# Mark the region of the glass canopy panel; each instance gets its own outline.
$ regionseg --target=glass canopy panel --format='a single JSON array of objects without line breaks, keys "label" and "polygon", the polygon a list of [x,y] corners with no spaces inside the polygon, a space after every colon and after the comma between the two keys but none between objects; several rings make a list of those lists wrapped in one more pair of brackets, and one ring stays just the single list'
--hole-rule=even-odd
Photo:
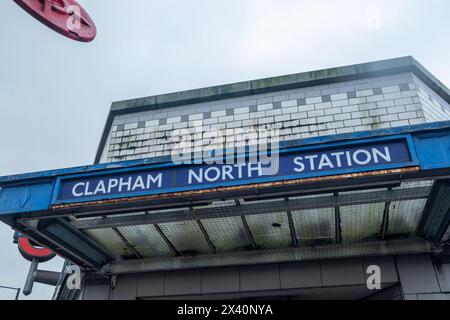
[{"label": "glass canopy panel", "polygon": [[288,247],[292,244],[291,239],[289,224],[287,216],[287,213],[270,213],[271,214],[248,215],[246,218],[250,230],[256,244],[262,248],[275,248]]},{"label": "glass canopy panel", "polygon": [[342,234],[342,238],[343,242],[361,241],[370,239],[374,239],[379,236],[382,222],[385,205],[385,203],[375,203],[369,204],[340,207]]},{"label": "glass canopy panel", "polygon": [[103,229],[94,229],[85,231],[86,234],[91,237],[112,254],[117,258],[124,256],[133,256],[133,254],[113,229],[109,228]]},{"label": "glass canopy panel", "polygon": [[390,204],[389,217],[389,221],[387,233],[389,235],[410,235],[415,232],[425,207],[427,199],[416,199],[418,200],[400,201],[393,202]]},{"label": "glass canopy panel", "polygon": [[395,187],[394,189],[404,189],[416,187],[430,187],[433,185],[434,181],[435,180],[411,180],[409,181],[403,181],[399,187]]},{"label": "glass canopy panel", "polygon": [[210,238],[216,247],[218,252],[235,251],[243,249],[247,249],[251,245],[244,227],[241,217],[225,217],[227,218],[206,219],[201,221]]},{"label": "glass canopy panel", "polygon": [[333,242],[335,238],[335,208],[324,208],[322,209],[315,209],[295,211],[292,212],[292,217],[293,219],[297,237],[300,245],[314,245],[327,244]]},{"label": "glass canopy panel", "polygon": [[158,257],[165,256],[169,256],[173,255],[169,247],[158,232],[154,226],[150,224],[151,225],[131,226],[119,227],[118,229],[131,245],[145,258]]},{"label": "glass canopy panel", "polygon": [[180,253],[191,254],[201,253],[203,254],[212,253],[211,249],[208,245],[206,240],[197,222],[195,221],[183,221],[181,222],[167,223],[159,225],[161,229],[165,235],[174,246]]}]

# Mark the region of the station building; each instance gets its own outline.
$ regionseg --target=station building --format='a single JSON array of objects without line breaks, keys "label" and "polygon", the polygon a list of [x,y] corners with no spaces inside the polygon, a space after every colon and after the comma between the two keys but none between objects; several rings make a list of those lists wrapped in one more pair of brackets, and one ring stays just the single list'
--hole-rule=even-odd
[{"label": "station building", "polygon": [[[400,58],[116,102],[112,104],[94,164],[88,166],[4,177],[0,178],[0,219],[82,269],[81,290],[69,290],[64,284],[67,274],[63,272],[55,293],[55,299],[403,299],[450,299],[450,91],[412,57]],[[381,276],[375,288],[367,286],[378,267]]]}]

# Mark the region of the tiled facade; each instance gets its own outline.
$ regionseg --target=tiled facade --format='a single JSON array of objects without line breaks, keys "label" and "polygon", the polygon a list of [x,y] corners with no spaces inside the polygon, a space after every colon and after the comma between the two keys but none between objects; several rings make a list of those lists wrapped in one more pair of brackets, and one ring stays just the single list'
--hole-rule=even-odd
[{"label": "tiled facade", "polygon": [[281,141],[293,140],[314,137],[411,125],[428,122],[450,120],[450,106],[410,72],[395,75],[334,83],[326,85],[282,91],[271,93],[190,105],[179,106],[115,116],[100,162],[111,162],[165,156],[170,155],[177,137],[183,129],[194,130],[194,146],[201,149],[204,139],[204,134],[213,130],[220,130],[228,143],[237,144],[235,134],[242,131],[247,132],[265,129],[277,129]]}]

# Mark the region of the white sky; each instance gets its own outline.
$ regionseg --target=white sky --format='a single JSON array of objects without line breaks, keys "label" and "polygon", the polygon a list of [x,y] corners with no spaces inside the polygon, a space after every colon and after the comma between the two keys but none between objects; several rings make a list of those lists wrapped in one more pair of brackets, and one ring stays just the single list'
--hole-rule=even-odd
[{"label": "white sky", "polygon": [[[30,17],[11,0],[1,0],[0,6],[0,175],[4,175],[89,164],[93,161],[110,105],[113,101],[233,82],[267,77],[409,55],[413,56],[446,85],[450,85],[449,0],[400,0],[380,1],[344,0],[340,1],[324,0],[190,0],[186,1],[120,0],[81,1],[97,24],[98,36],[94,42],[87,44],[74,42],[51,31]],[[29,264],[20,257],[16,246],[12,244],[12,230],[0,223],[0,285],[23,287]],[[49,299],[53,291],[51,287],[36,285],[31,299]],[[61,259],[45,264],[40,268],[60,271]],[[0,289],[0,299],[11,299],[15,293]]]}]

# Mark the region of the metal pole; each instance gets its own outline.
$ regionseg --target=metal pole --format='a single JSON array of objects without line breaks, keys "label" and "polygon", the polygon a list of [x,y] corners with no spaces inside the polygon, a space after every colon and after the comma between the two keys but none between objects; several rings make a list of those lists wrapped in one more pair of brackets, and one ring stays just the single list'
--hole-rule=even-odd
[{"label": "metal pole", "polygon": [[34,258],[31,263],[28,275],[24,286],[23,293],[27,296],[31,294],[33,287],[36,275],[39,262],[40,261],[36,258]]},{"label": "metal pole", "polygon": [[15,300],[19,300],[20,292],[21,289],[19,288],[17,288],[17,292],[16,295]]}]

